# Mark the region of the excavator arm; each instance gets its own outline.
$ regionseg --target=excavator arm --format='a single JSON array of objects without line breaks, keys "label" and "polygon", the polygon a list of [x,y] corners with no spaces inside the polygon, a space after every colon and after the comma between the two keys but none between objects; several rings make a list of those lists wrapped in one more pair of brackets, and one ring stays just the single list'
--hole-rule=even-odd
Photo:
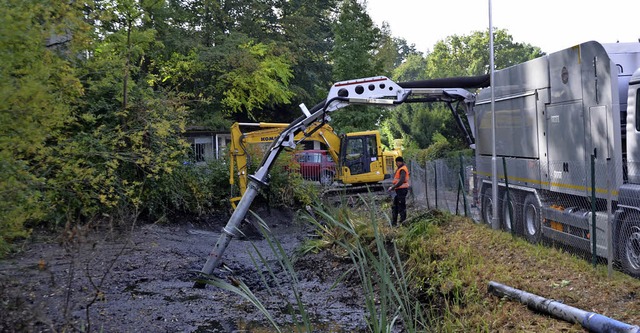
[{"label": "excavator arm", "polygon": [[[205,275],[210,275],[219,264],[223,253],[231,240],[235,235],[238,227],[244,218],[257,194],[259,186],[266,186],[268,173],[282,149],[288,148],[295,149],[296,145],[296,136],[302,133],[305,137],[319,130],[330,121],[330,114],[341,108],[354,104],[358,104],[382,106],[396,106],[404,103],[421,102],[432,102],[461,103],[468,116],[473,110],[472,106],[475,96],[464,88],[475,88],[488,85],[488,76],[479,77],[473,82],[464,82],[453,78],[446,82],[441,80],[407,82],[398,84],[385,77],[381,76],[340,82],[334,84],[329,91],[327,98],[309,110],[302,104],[300,106],[304,114],[283,129],[271,144],[264,156],[256,172],[248,177],[250,181],[247,188],[214,247],[201,271]],[[204,287],[203,282],[196,282],[195,287]]]},{"label": "excavator arm", "polygon": [[[231,127],[231,142],[229,151],[230,155],[230,183],[232,187],[232,196],[230,200],[233,208],[236,208],[236,204],[244,194],[247,188],[248,182],[248,167],[251,163],[251,153],[248,145],[265,144],[269,144],[275,140],[289,124],[281,123],[234,123]],[[309,132],[301,131],[294,136],[294,144],[297,145],[302,141],[317,141],[325,144],[328,148],[327,150],[333,159],[337,163],[339,157],[339,153],[340,139],[331,126],[326,124],[314,124],[309,129],[317,129],[313,132]],[[236,177],[238,181],[238,187],[240,196],[234,196],[233,189],[236,182]],[[259,128],[258,130],[248,131],[242,131],[243,128]]]}]

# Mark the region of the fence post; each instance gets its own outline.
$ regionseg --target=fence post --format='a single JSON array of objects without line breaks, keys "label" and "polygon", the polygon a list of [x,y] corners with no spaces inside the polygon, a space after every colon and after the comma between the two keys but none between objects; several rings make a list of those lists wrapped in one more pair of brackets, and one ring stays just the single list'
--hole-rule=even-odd
[{"label": "fence post", "polygon": [[[410,175],[415,173],[413,173],[414,167],[413,169],[414,162],[412,159],[408,164],[407,166],[409,174]],[[407,198],[410,195],[413,201],[414,203],[415,201],[415,196],[413,192],[413,190],[410,185],[408,189]]]},{"label": "fence post", "polygon": [[434,163],[434,179],[435,187],[434,185],[435,191],[435,207],[437,211],[438,209],[438,174],[437,172],[438,160],[435,160]]},{"label": "fence post", "polygon": [[507,202],[506,202],[508,209],[509,216],[510,222],[510,227],[512,235],[515,235],[515,231],[513,215],[513,211],[511,199],[509,192],[509,185],[508,178],[506,161],[505,157],[502,157],[503,166],[505,182],[505,187]]},{"label": "fence post", "polygon": [[597,259],[596,226],[596,192],[595,185],[596,187],[595,176],[595,155],[591,154],[591,202],[592,232],[591,236],[592,244],[592,263],[595,268],[597,263]]},{"label": "fence post", "polygon": [[607,254],[608,276],[611,277],[613,273],[613,246],[612,227],[613,223],[612,208],[612,201],[611,178],[611,174],[615,172],[612,166],[611,158],[606,158],[607,190],[607,232],[606,236],[607,242]]},{"label": "fence post", "polygon": [[458,215],[459,213],[459,211],[460,195],[462,188],[462,184],[461,179],[459,173],[458,176],[459,180],[458,182],[458,186],[456,198],[456,213],[454,214]]},{"label": "fence post", "polygon": [[469,216],[467,208],[467,200],[464,188],[464,171],[463,156],[461,152],[459,156],[460,166],[460,183],[462,190],[462,191],[464,210],[465,217]]},{"label": "fence post", "polygon": [[429,197],[428,192],[428,165],[429,163],[426,159],[425,162],[425,174],[424,178],[425,184],[425,199],[427,204],[427,208],[430,209]]}]

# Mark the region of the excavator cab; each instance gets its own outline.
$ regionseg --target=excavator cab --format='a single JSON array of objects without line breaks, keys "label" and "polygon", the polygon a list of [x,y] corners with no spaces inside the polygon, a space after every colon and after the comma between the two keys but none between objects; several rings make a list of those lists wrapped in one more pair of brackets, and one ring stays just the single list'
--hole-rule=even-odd
[{"label": "excavator cab", "polygon": [[357,136],[344,136],[341,143],[344,146],[341,150],[341,165],[352,175],[359,175],[367,173],[371,171],[371,162],[377,160],[377,154],[376,137],[373,135],[359,135]]},{"label": "excavator cab", "polygon": [[378,131],[367,131],[363,132],[355,132],[342,136],[339,154],[339,160],[340,172],[339,179],[346,184],[351,184],[376,183],[381,181],[386,178],[385,161],[382,151],[382,145],[380,141],[380,136]]}]

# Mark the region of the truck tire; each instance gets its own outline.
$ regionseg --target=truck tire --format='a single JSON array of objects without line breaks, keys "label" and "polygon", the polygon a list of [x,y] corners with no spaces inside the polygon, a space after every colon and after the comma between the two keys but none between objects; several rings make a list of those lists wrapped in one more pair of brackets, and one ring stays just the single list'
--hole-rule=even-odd
[{"label": "truck tire", "polygon": [[534,194],[527,194],[523,203],[522,212],[523,229],[525,238],[531,243],[535,244],[539,243],[542,237],[541,220],[542,219],[541,212],[541,208]]},{"label": "truck tire", "polygon": [[[522,206],[521,202],[519,200],[520,197],[518,192],[510,189],[508,198],[506,191],[502,194],[500,208],[501,206],[500,220],[500,224],[503,230],[514,234],[521,235],[522,226],[522,214],[521,210]],[[511,206],[512,214],[510,216],[509,207]]]},{"label": "truck tire", "polygon": [[320,180],[321,185],[326,186],[328,186],[332,184],[334,180],[334,174],[329,171],[324,171],[320,176]]},{"label": "truck tire", "polygon": [[493,213],[493,208],[492,187],[488,186],[482,190],[481,195],[481,218],[482,222],[490,226],[492,225]]},{"label": "truck tire", "polygon": [[619,258],[623,269],[626,273],[636,278],[640,278],[640,214],[630,214],[625,217],[619,238],[620,252]]}]

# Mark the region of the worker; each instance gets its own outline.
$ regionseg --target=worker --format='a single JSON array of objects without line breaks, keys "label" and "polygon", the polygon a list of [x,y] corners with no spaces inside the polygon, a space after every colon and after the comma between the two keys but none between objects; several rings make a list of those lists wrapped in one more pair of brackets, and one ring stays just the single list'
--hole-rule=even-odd
[{"label": "worker", "polygon": [[394,175],[393,185],[388,188],[388,192],[395,191],[395,193],[392,210],[392,226],[398,225],[398,214],[400,217],[400,225],[406,220],[406,198],[410,184],[410,178],[408,169],[404,162],[403,158],[400,156],[395,159],[397,168]]}]

